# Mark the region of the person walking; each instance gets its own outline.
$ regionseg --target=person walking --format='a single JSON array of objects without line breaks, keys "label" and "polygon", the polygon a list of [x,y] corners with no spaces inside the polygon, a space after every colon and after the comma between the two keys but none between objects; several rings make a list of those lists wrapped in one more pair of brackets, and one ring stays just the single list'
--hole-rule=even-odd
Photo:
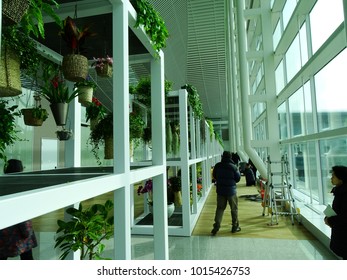
[{"label": "person walking", "polygon": [[240,181],[241,175],[237,168],[233,162],[229,151],[224,151],[222,155],[221,161],[216,164],[213,170],[213,177],[216,181],[217,203],[213,227],[210,235],[216,235],[220,228],[224,212],[228,202],[231,210],[231,215],[232,225],[231,232],[234,233],[241,231],[239,224],[238,215],[238,200],[236,188],[236,183]]},{"label": "person walking", "polygon": [[[37,247],[37,240],[33,228],[31,220],[28,220],[6,228],[0,230],[0,260],[6,260],[10,257],[15,257],[19,255],[21,260],[33,260],[32,248]],[[19,172],[23,171],[23,166],[21,160],[11,159],[5,164],[4,173],[12,173]]]},{"label": "person walking", "polygon": [[326,216],[324,219],[325,224],[331,227],[331,233],[330,248],[333,252],[344,260],[347,260],[347,199],[347,166],[333,166],[332,169],[331,183],[334,186],[331,192],[333,193],[334,197],[332,204],[332,208],[336,215]]}]

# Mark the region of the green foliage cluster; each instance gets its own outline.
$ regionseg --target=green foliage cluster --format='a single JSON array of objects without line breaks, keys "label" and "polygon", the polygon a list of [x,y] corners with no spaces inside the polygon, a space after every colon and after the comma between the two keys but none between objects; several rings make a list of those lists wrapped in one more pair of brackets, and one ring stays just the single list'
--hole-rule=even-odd
[{"label": "green foliage cluster", "polygon": [[140,27],[138,26],[143,25],[145,31],[151,40],[152,45],[155,51],[159,52],[162,48],[166,47],[166,41],[169,36],[169,34],[164,22],[160,15],[154,9],[150,3],[146,0],[134,0],[133,3],[135,9],[137,13],[137,20],[134,27]]},{"label": "green foliage cluster", "polygon": [[49,114],[48,114],[47,110],[41,107],[41,105],[36,107],[30,108],[31,109],[32,117],[36,119],[40,119],[44,121],[47,119]]},{"label": "green foliage cluster", "polygon": [[100,120],[95,127],[91,132],[87,142],[88,143],[92,146],[92,150],[91,150],[97,161],[100,166],[101,163],[100,158],[98,152],[100,148],[100,145],[105,143],[105,139],[108,137],[113,137],[113,114],[110,112],[105,115],[105,117]]},{"label": "green foliage cluster", "polygon": [[[143,104],[150,110],[151,106],[151,78],[149,77],[142,77],[136,86],[132,86],[129,88],[129,92],[135,96],[137,100]],[[166,100],[168,93],[168,92],[172,90],[172,85],[173,83],[171,81],[165,80],[164,90],[165,98]]]},{"label": "green foliage cluster", "polygon": [[7,158],[5,154],[6,147],[15,143],[15,141],[20,140],[20,139],[17,135],[18,129],[17,131],[16,125],[15,118],[21,115],[20,111],[17,110],[18,106],[14,105],[10,107],[8,107],[8,101],[7,101],[0,99],[0,114],[1,118],[0,127],[0,159],[2,159],[6,164]]},{"label": "green foliage cluster", "polygon": [[22,18],[20,23],[20,27],[24,33],[24,34],[28,36],[32,35],[37,38],[41,37],[45,39],[45,35],[43,15],[46,15],[53,19],[58,26],[62,26],[62,22],[60,18],[55,11],[59,8],[59,4],[54,0],[29,0],[29,7],[27,11]]},{"label": "green foliage cluster", "polygon": [[133,140],[137,141],[141,139],[142,139],[144,132],[145,127],[145,123],[141,115],[135,112],[133,112],[129,114],[129,118],[130,136],[130,141]]},{"label": "green foliage cluster", "polygon": [[189,84],[185,84],[185,85],[180,88],[182,89],[186,89],[188,93],[188,99],[189,103],[192,108],[194,115],[195,118],[200,119],[203,117],[203,110],[199,95],[197,90],[194,86]]},{"label": "green foliage cluster", "polygon": [[57,232],[58,236],[56,239],[55,248],[59,248],[63,251],[59,259],[65,259],[69,253],[79,250],[81,251],[80,260],[88,259],[90,260],[99,259],[97,260],[103,259],[101,255],[105,248],[105,245],[101,241],[111,238],[114,232],[114,219],[112,212],[114,206],[112,200],[108,200],[103,204],[94,204],[84,210],[82,204],[80,204],[78,209],[71,207],[66,210],[67,214],[71,215],[71,220],[66,222],[62,220],[57,220],[58,227]]}]

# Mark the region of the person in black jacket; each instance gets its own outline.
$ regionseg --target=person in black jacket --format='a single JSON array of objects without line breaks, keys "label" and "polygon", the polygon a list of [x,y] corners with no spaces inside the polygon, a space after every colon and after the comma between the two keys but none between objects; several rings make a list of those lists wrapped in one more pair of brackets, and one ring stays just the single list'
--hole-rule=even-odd
[{"label": "person in black jacket", "polygon": [[211,234],[214,235],[218,232],[221,224],[224,212],[228,202],[231,210],[232,227],[231,230],[232,233],[238,232],[242,229],[239,227],[238,212],[238,200],[236,188],[236,183],[240,181],[240,174],[237,168],[234,164],[231,158],[231,153],[227,151],[224,151],[222,157],[221,162],[216,164],[213,170],[213,177],[216,181],[217,203],[213,227]]},{"label": "person in black jacket", "polygon": [[331,192],[333,193],[334,197],[332,204],[332,207],[336,214],[332,216],[324,218],[325,224],[331,227],[331,235],[330,248],[336,255],[340,256],[343,260],[347,260],[347,166],[333,166],[332,169],[332,173],[331,182],[334,186]]}]

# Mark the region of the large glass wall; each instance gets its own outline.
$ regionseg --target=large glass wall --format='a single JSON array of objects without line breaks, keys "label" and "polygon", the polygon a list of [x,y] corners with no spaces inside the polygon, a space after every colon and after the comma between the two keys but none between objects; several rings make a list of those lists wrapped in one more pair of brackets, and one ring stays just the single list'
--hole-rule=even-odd
[{"label": "large glass wall", "polygon": [[[293,186],[296,191],[307,197],[306,202],[313,205],[330,203],[332,199],[331,192],[330,172],[331,167],[338,164],[347,165],[347,104],[345,100],[347,53],[345,49],[345,31],[341,25],[344,21],[343,0],[330,1],[326,0],[297,0],[283,1],[275,0],[271,2],[271,7],[277,9],[273,14],[271,30],[273,38],[273,50],[263,50],[264,53],[273,52],[274,71],[252,72],[251,89],[252,93],[258,93],[263,91],[264,84],[258,81],[272,81],[266,76],[271,74],[275,85],[274,91],[277,96],[277,109],[279,129],[280,152],[288,156],[291,171],[290,179]],[[265,101],[265,114],[256,114],[258,106],[252,103],[253,140],[263,140],[268,137],[266,127],[268,122],[266,118],[268,107]],[[252,31],[248,30],[248,40],[252,43],[260,34],[251,35]],[[252,69],[256,69],[265,62],[251,61]],[[259,0],[255,0],[254,7],[258,5],[264,7],[264,3]],[[262,35],[269,31],[269,26],[262,26]],[[249,51],[257,51],[250,42]],[[260,156],[260,149],[255,148]]]}]

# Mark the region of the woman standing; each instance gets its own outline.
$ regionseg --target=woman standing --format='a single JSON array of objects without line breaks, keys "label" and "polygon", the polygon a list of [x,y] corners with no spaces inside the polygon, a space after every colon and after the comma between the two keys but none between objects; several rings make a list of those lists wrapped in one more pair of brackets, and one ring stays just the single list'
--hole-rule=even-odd
[{"label": "woman standing", "polygon": [[331,227],[331,234],[330,249],[337,255],[341,257],[345,260],[347,260],[347,167],[343,166],[333,166],[332,169],[332,173],[331,182],[334,186],[332,190],[334,197],[332,207],[336,214],[332,216],[324,218],[324,223]]}]

